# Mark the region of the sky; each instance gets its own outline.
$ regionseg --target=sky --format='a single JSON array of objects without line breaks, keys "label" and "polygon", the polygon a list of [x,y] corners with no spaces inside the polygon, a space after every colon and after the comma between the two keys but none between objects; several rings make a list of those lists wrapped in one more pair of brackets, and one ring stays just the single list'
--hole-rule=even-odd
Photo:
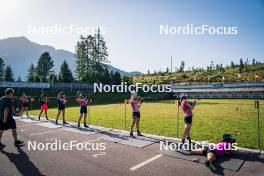
[{"label": "sky", "polygon": [[[127,71],[140,71],[146,73],[148,69],[152,72],[166,69],[166,67],[170,67],[171,57],[173,62],[173,68],[179,67],[181,60],[185,60],[186,68],[193,67],[205,67],[212,62],[227,65],[232,60],[238,63],[240,58],[247,58],[251,60],[255,57],[259,62],[264,62],[264,25],[263,21],[264,17],[264,0],[206,0],[0,0],[0,39],[11,37],[24,36],[30,40],[40,44],[53,46],[57,49],[63,49],[74,52],[76,43],[80,37],[80,33],[74,32],[70,34],[55,33],[39,33],[35,34],[29,31],[28,27],[49,27],[57,25],[65,26],[90,27],[96,28],[102,26],[105,30],[104,36],[107,43],[110,63],[114,66]],[[160,33],[160,25],[172,27],[183,27],[190,23],[196,26],[205,25],[227,27],[237,27],[238,33],[234,35],[204,34],[206,35],[188,34],[190,35],[178,34],[174,35],[170,33],[166,35]]]}]

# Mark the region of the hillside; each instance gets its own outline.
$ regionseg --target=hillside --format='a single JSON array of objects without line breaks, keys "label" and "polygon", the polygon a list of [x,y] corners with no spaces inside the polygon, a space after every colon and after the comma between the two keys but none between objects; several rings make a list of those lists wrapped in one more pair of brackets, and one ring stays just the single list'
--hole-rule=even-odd
[{"label": "hillside", "polygon": [[[16,80],[20,76],[25,81],[30,63],[36,64],[41,54],[45,52],[49,52],[54,62],[55,68],[54,66],[54,70],[57,74],[64,59],[69,65],[72,72],[76,71],[76,66],[75,62],[74,53],[61,49],[55,49],[54,47],[46,45],[42,45],[35,43],[31,41],[25,37],[11,37],[13,38],[8,38],[0,40],[0,56],[4,61],[7,65],[10,64],[12,68],[15,75]],[[127,72],[108,64],[109,71],[113,70],[115,72],[119,72],[123,76],[141,75],[141,72]]]},{"label": "hillside", "polygon": [[156,84],[167,84],[173,82],[171,83],[181,84],[190,83],[194,84],[211,83],[234,82],[245,82],[264,81],[264,64],[260,64],[256,65],[246,65],[241,71],[238,65],[233,68],[225,68],[222,70],[217,70],[193,71],[178,72],[170,73],[166,73],[148,74],[140,76],[134,76],[133,78],[133,82],[135,83],[139,82],[143,83]]},{"label": "hillside", "polygon": [[56,72],[59,70],[60,66],[64,59],[66,60],[71,67],[72,71],[73,70],[75,66],[74,55],[73,53],[63,50],[56,50],[54,47],[46,45],[41,45],[33,42],[24,37],[11,37],[13,38],[9,38],[0,40],[0,56],[4,61],[6,64],[10,64],[13,70],[15,78],[18,78],[19,76],[24,80],[26,77],[28,68],[29,68],[30,63],[36,64],[41,54],[45,52],[49,52],[54,61],[54,65],[55,65],[54,69]]}]

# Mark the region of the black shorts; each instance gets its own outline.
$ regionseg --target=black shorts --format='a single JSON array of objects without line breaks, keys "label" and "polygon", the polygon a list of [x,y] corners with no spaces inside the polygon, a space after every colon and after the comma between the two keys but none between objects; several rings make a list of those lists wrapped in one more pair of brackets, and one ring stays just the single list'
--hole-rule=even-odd
[{"label": "black shorts", "polygon": [[10,119],[12,120],[8,120],[7,123],[3,123],[2,119],[1,121],[0,119],[0,130],[17,129],[16,128],[16,123],[14,119]]},{"label": "black shorts", "polygon": [[65,106],[63,105],[59,106],[58,105],[58,110],[64,110],[65,108]]},{"label": "black shorts", "polygon": [[80,113],[87,113],[87,106],[81,106],[80,109]]},{"label": "black shorts", "polygon": [[209,146],[206,146],[204,150],[202,151],[204,156],[207,156],[208,153],[213,153],[216,157],[216,152],[212,149],[209,148]]},{"label": "black shorts", "polygon": [[132,114],[132,118],[140,118],[140,112],[133,112]]},{"label": "black shorts", "polygon": [[23,103],[22,106],[24,108],[28,108],[29,107],[29,103]]},{"label": "black shorts", "polygon": [[192,116],[188,116],[184,117],[184,120],[185,124],[192,124]]}]

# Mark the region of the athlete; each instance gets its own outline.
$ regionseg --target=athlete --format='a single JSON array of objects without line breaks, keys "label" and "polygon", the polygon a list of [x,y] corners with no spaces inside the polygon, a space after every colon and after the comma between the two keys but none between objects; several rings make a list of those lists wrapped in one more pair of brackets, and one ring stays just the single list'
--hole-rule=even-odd
[{"label": "athlete", "polygon": [[21,98],[19,99],[21,103],[22,107],[20,114],[21,118],[23,114],[25,111],[28,118],[29,116],[28,112],[30,101],[29,97],[25,95],[27,94],[23,93]]},{"label": "athlete", "polygon": [[232,155],[232,151],[234,147],[231,145],[236,142],[236,140],[232,135],[228,134],[225,134],[224,133],[223,138],[219,143],[214,146],[208,146],[203,149],[193,150],[189,150],[190,153],[188,154],[195,155],[203,155],[207,157],[205,164],[212,172],[216,172],[216,170],[213,164],[214,160],[215,162],[217,158],[220,158],[226,155]]},{"label": "athlete", "polygon": [[48,117],[47,113],[48,109],[48,99],[45,94],[42,94],[40,99],[39,100],[41,106],[41,110],[39,115],[38,118],[40,121],[40,118],[43,112],[45,113],[46,119],[47,120],[49,120]]},{"label": "athlete", "polygon": [[186,143],[185,142],[185,139],[189,140],[189,145],[191,144],[190,129],[191,131],[192,123],[192,119],[193,115],[192,111],[194,108],[193,104],[191,104],[191,103],[187,101],[187,96],[186,94],[182,94],[180,95],[181,99],[181,107],[184,114],[184,119],[185,125],[182,136],[182,144]]},{"label": "athlete", "polygon": [[131,127],[130,136],[131,138],[135,138],[135,136],[133,134],[133,130],[135,123],[136,125],[137,131],[137,135],[140,136],[144,136],[140,133],[139,129],[140,117],[140,109],[139,111],[141,104],[142,106],[143,99],[139,96],[136,95],[138,94],[134,91],[132,92],[131,93],[131,97],[130,102],[132,110],[132,123]]},{"label": "athlete", "polygon": [[67,102],[67,100],[65,94],[63,92],[59,92],[57,98],[58,109],[58,113],[56,119],[56,124],[58,124],[58,119],[61,113],[62,113],[63,120],[63,124],[66,124],[65,117],[65,105]]},{"label": "athlete", "polygon": [[4,148],[5,146],[5,145],[1,143],[1,141],[4,130],[12,129],[12,133],[14,140],[14,144],[17,146],[23,144],[23,141],[18,140],[17,138],[16,123],[13,117],[13,111],[14,109],[13,104],[13,100],[14,90],[10,88],[7,88],[5,91],[5,96],[1,97],[0,100],[0,148]]},{"label": "athlete", "polygon": [[87,107],[90,102],[89,98],[87,96],[83,96],[85,95],[81,92],[80,92],[77,98],[77,102],[79,103],[80,107],[80,115],[78,121],[78,128],[80,128],[80,123],[83,116],[84,118],[84,127],[89,128],[89,127],[86,122],[87,116]]}]

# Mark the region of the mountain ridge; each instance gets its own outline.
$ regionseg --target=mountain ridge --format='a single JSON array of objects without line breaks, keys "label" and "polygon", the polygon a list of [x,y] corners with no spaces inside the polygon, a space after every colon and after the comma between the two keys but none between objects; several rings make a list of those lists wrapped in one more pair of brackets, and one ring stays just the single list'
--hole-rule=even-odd
[{"label": "mountain ridge", "polygon": [[[27,38],[23,36],[17,37],[12,37],[0,39],[0,56],[4,61],[6,65],[10,65],[13,70],[14,76],[17,80],[18,77],[25,81],[30,63],[36,64],[41,54],[45,52],[49,52],[54,62],[55,67],[53,68],[56,73],[58,73],[60,68],[61,63],[66,60],[69,65],[72,72],[76,70],[75,58],[73,53],[64,49],[56,49],[55,47],[48,45],[43,45],[33,42]],[[109,66],[109,71],[113,70],[115,72],[119,72],[122,76],[126,76],[141,75],[142,73],[136,71],[134,72],[127,72],[108,64]]]}]

